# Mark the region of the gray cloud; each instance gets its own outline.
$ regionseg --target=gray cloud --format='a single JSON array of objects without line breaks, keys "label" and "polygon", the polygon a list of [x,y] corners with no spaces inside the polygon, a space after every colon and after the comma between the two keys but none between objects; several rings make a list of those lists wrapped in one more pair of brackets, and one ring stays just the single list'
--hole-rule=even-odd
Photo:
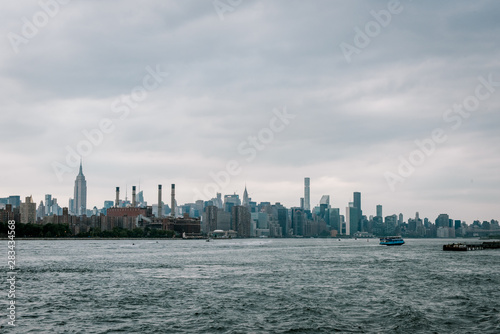
[{"label": "gray cloud", "polygon": [[[362,191],[365,214],[374,213],[376,204],[384,204],[386,214],[403,212],[407,217],[417,211],[432,219],[444,210],[456,219],[499,219],[498,192],[500,87],[455,130],[443,118],[444,111],[474,93],[479,76],[500,79],[498,35],[500,3],[492,1],[401,2],[404,11],[394,16],[387,27],[347,63],[339,46],[342,42],[353,44],[355,26],[362,28],[373,18],[369,11],[387,9],[387,1],[245,1],[221,21],[210,1],[152,1],[136,2],[90,1],[69,3],[15,54],[6,37],[9,32],[21,33],[23,15],[30,19],[40,8],[36,2],[2,4],[1,24],[0,75],[2,106],[2,172],[0,196],[33,194],[37,202],[50,192],[64,204],[71,195],[76,169],[66,174],[61,184],[50,167],[53,161],[65,162],[66,146],[74,147],[85,138],[81,131],[96,128],[102,118],[113,119],[115,128],[83,161],[89,185],[89,204],[101,207],[103,200],[112,198],[114,186],[141,182],[147,199],[154,203],[156,183],[177,183],[180,203],[193,200],[193,188],[202,189],[211,179],[208,173],[221,171],[229,160],[238,160],[244,169],[222,192],[242,191],[246,181],[254,201],[280,201],[289,206],[298,205],[304,176],[312,177],[312,199],[317,202],[323,193],[332,195],[333,203],[344,210],[354,191]],[[400,156],[407,158],[417,147],[413,141],[429,138],[434,128],[443,128],[449,138],[392,193],[384,178],[385,171],[397,171]],[[285,107],[297,117],[250,163],[238,151],[238,145],[268,126],[274,108]],[[170,75],[122,121],[111,109],[112,103],[142,83],[147,68],[159,66]]]}]

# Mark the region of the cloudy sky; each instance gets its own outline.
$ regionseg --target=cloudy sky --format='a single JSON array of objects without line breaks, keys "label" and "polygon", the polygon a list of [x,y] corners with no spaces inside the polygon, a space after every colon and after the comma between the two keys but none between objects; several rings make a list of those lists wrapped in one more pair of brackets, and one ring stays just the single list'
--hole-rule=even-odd
[{"label": "cloudy sky", "polygon": [[37,203],[50,193],[67,207],[78,171],[73,156],[81,154],[88,187],[88,207],[103,207],[103,200],[113,200],[116,185],[123,190],[139,183],[150,205],[156,202],[156,185],[176,183],[178,203],[214,197],[216,192],[242,194],[246,183],[252,199],[298,206],[303,193],[303,177],[311,177],[311,205],[316,205],[323,194],[330,194],[332,205],[344,212],[355,190],[362,193],[363,214],[375,214],[375,206],[382,203],[385,215],[402,212],[407,219],[417,212],[433,220],[441,213],[449,213],[451,218],[469,221],[500,219],[500,3],[496,1],[330,1],[187,0],[169,1],[67,1],[45,0],[42,7],[38,1],[1,1],[0,10],[0,94],[1,102],[0,171],[0,197],[32,195]]}]

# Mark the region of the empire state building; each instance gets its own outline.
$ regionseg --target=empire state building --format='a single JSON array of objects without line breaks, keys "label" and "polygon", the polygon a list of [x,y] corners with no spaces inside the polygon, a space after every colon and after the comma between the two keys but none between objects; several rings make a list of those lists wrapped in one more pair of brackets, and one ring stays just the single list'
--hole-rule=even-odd
[{"label": "empire state building", "polygon": [[87,194],[87,189],[85,177],[82,172],[82,161],[80,165],[79,173],[76,178],[75,182],[74,191],[74,204],[73,211],[76,215],[80,216],[86,214]]}]

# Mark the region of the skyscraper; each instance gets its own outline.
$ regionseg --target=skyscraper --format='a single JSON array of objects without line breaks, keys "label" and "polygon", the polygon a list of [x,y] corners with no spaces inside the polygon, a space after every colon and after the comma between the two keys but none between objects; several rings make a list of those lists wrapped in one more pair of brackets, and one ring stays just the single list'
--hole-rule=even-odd
[{"label": "skyscraper", "polygon": [[41,202],[40,200],[40,203],[37,210],[37,220],[38,218],[43,219],[43,218],[45,215],[45,207],[42,200]]},{"label": "skyscraper", "polygon": [[310,210],[310,178],[308,177],[306,177],[304,181],[304,201],[305,201],[304,205],[304,209],[306,210]]},{"label": "skyscraper", "polygon": [[232,217],[231,213],[226,212],[222,209],[218,209],[217,214],[217,218],[216,229],[227,231],[231,229],[231,221]]},{"label": "skyscraper", "polygon": [[137,201],[140,207],[146,206],[144,199],[143,191],[142,190],[138,192],[137,197]]},{"label": "skyscraper", "polygon": [[382,206],[383,205],[377,205],[376,208],[376,216],[381,217],[383,217]]},{"label": "skyscraper", "polygon": [[216,202],[215,200],[214,205],[218,207],[220,209],[224,208],[223,207],[222,195],[221,193],[217,193]]},{"label": "skyscraper", "polygon": [[21,204],[20,197],[21,196],[17,196],[17,195],[15,196],[10,196],[6,198],[0,198],[0,204],[10,204],[12,209],[20,207],[20,202]]},{"label": "skyscraper", "polygon": [[87,187],[85,177],[82,171],[82,161],[80,165],[79,173],[76,178],[75,182],[74,193],[74,200],[73,204],[74,206],[73,211],[75,215],[80,216],[86,214],[87,206],[86,208],[87,202]]},{"label": "skyscraper", "polygon": [[330,196],[328,195],[323,195],[320,201],[319,210],[319,217],[320,217],[324,220],[327,225],[329,225],[329,215],[327,215],[328,209],[330,209]]},{"label": "skyscraper", "polygon": [[449,226],[449,215],[447,214],[440,214],[436,220],[435,221],[436,226],[437,228],[441,227],[448,228]]},{"label": "skyscraper", "polygon": [[225,195],[224,198],[224,210],[227,212],[231,213],[231,208],[234,206],[240,206],[241,204],[241,202],[239,198],[239,195],[235,194],[231,195]]},{"label": "skyscraper", "polygon": [[306,222],[306,218],[305,214],[303,210],[299,208],[291,208],[291,227],[293,230],[293,235],[296,236],[303,236]]},{"label": "skyscraper", "polygon": [[28,196],[30,197],[26,197],[25,202],[20,204],[20,214],[21,218],[20,220],[22,224],[29,224],[27,223],[35,224],[36,222],[36,203],[33,202],[32,196]]},{"label": "skyscraper", "polygon": [[245,190],[244,190],[242,206],[249,208],[250,207],[250,203],[247,190],[246,185],[245,186]]},{"label": "skyscraper", "polygon": [[251,235],[250,231],[251,217],[249,210],[246,207],[237,205],[239,206],[232,206],[231,210],[233,229],[237,232],[239,237],[250,237]]},{"label": "skyscraper", "polygon": [[353,193],[354,203],[354,207],[359,209],[360,212],[361,210],[361,193],[359,192],[355,192]]},{"label": "skyscraper", "polygon": [[209,235],[211,231],[212,232],[217,229],[217,216],[218,210],[216,206],[207,206],[203,215],[203,220],[205,228],[205,232]]},{"label": "skyscraper", "polygon": [[59,215],[63,213],[59,211],[61,211],[56,198],[52,198],[52,200],[51,209],[49,210],[51,215]]},{"label": "skyscraper", "polygon": [[362,212],[361,205],[361,193],[359,192],[354,192],[353,195],[354,202],[353,203],[354,208],[356,208],[357,209],[356,216],[358,226],[356,229],[356,231],[350,231],[353,233],[362,230],[361,225]]},{"label": "skyscraper", "polygon": [[323,195],[320,201],[320,205],[322,205],[322,204],[327,206],[328,209],[330,205],[330,196],[328,195]]},{"label": "skyscraper", "polygon": [[346,209],[346,235],[353,235],[357,232],[359,231],[359,222],[360,220],[358,216],[359,210],[355,207],[349,203],[350,204]]},{"label": "skyscraper", "polygon": [[52,196],[50,194],[46,194],[45,197],[45,206],[44,204],[45,212],[45,216],[51,215],[52,214],[51,210],[52,204]]},{"label": "skyscraper", "polygon": [[74,199],[70,198],[69,201],[68,206],[69,210],[69,214],[73,215],[75,214],[73,210],[74,210]]},{"label": "skyscraper", "polygon": [[281,229],[281,235],[285,237],[288,236],[288,211],[285,207],[281,206],[280,206],[278,207],[277,208],[277,215],[278,223]]},{"label": "skyscraper", "polygon": [[340,212],[339,208],[333,208],[329,210],[329,214],[330,216],[329,218],[331,229],[336,230],[340,235],[341,233],[341,229],[342,227],[340,221]]}]

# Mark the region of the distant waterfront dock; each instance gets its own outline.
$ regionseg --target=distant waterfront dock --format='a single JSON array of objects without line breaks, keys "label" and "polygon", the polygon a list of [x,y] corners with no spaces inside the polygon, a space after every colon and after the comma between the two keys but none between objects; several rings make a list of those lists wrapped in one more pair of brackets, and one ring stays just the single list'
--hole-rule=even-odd
[{"label": "distant waterfront dock", "polygon": [[444,245],[443,246],[443,251],[471,251],[475,250],[492,249],[496,249],[500,248],[500,241],[493,241],[489,242],[484,242],[480,244],[469,244],[455,243]]}]

